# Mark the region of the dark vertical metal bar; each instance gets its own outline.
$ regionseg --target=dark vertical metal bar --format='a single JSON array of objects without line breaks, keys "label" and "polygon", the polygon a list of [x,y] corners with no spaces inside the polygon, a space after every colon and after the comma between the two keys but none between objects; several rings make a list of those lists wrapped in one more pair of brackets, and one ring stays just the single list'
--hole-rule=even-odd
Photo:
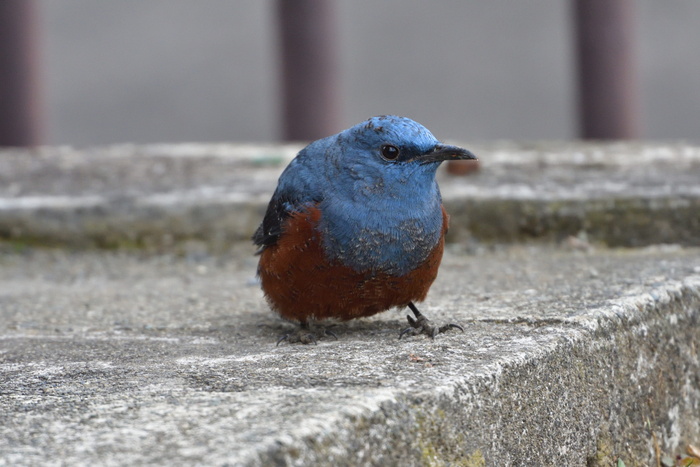
[{"label": "dark vertical metal bar", "polygon": [[578,93],[580,136],[585,139],[626,139],[639,137],[640,111],[638,97],[638,87],[634,56],[634,0],[575,0],[575,16],[578,76]]},{"label": "dark vertical metal bar", "polygon": [[38,78],[36,6],[33,0],[0,0],[0,146],[29,146],[39,144],[41,139],[40,110]]},{"label": "dark vertical metal bar", "polygon": [[277,11],[282,67],[283,137],[287,140],[311,140],[332,134],[339,130],[338,77],[336,43],[336,31],[332,0],[277,0]]}]

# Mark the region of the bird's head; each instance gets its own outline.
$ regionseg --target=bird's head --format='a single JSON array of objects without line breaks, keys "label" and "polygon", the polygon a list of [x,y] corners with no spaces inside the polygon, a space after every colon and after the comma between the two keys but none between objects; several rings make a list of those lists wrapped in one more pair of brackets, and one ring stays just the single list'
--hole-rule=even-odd
[{"label": "bird's head", "polygon": [[336,135],[331,150],[326,155],[330,170],[330,175],[339,189],[348,188],[358,192],[384,192],[388,195],[402,185],[409,185],[419,191],[423,188],[428,189],[433,185],[436,169],[443,161],[477,159],[470,151],[459,147],[444,144],[437,140],[429,130],[420,124],[408,118],[390,115],[373,117]]},{"label": "bird's head", "polygon": [[443,233],[443,212],[440,206],[442,201],[435,175],[439,164],[446,160],[477,159],[472,153],[459,147],[446,145],[437,140],[425,127],[408,118],[379,115],[337,134],[313,143],[304,150],[301,162],[313,176],[313,185],[321,200],[319,204],[322,215],[319,226],[327,256],[348,265],[357,271],[380,270],[403,275],[425,259],[435,246]]}]

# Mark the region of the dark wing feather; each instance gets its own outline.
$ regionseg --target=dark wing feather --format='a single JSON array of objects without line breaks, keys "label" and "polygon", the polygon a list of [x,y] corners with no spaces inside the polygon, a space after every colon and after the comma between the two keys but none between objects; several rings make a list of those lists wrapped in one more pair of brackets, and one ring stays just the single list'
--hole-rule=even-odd
[{"label": "dark wing feather", "polygon": [[316,187],[314,170],[310,170],[306,163],[306,148],[290,164],[281,175],[278,186],[268,206],[262,222],[252,237],[254,244],[261,247],[258,253],[267,247],[275,244],[283,232],[284,223],[292,213],[301,211],[310,205],[320,202],[322,197]]},{"label": "dark wing feather", "polygon": [[294,212],[303,208],[304,203],[297,200],[288,193],[278,193],[276,192],[269,204],[262,222],[252,237],[254,244],[261,247],[260,251],[267,247],[275,244],[282,233],[285,220]]}]

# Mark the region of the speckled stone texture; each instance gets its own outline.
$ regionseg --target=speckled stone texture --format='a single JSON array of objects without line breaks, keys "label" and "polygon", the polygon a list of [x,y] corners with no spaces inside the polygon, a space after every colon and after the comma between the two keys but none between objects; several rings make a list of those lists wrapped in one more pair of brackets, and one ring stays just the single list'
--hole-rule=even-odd
[{"label": "speckled stone texture", "polygon": [[319,323],[339,336],[321,339],[318,345],[274,345],[280,335],[295,328],[268,310],[255,278],[256,258],[248,238],[260,220],[279,173],[299,146],[182,145],[124,146],[78,150],[67,148],[0,151],[0,465],[446,465],[607,466],[622,458],[627,466],[655,465],[657,453],[675,456],[700,436],[700,149],[679,144],[462,144],[482,156],[481,171],[465,177],[440,176],[443,195],[452,217],[451,236],[437,281],[420,310],[438,324],[455,321],[466,329],[430,338],[396,339],[406,325],[404,309],[346,323]]},{"label": "speckled stone texture", "polygon": [[[68,148],[42,148],[32,151],[0,150],[0,239],[42,245],[54,245],[146,248],[158,250],[195,243],[213,251],[225,251],[232,243],[248,239],[258,224],[281,171],[302,146],[296,145],[184,145],[118,146],[80,150]],[[475,144],[459,142],[480,156],[480,170],[466,177],[451,177],[442,173],[440,179],[444,200],[452,219],[450,240],[488,243],[533,240],[559,241],[568,236],[586,234],[588,241],[613,246],[641,246],[659,243],[700,244],[700,148],[681,144],[612,143],[608,144],[568,143],[515,144],[509,143]]]},{"label": "speckled stone texture", "polygon": [[628,465],[649,465],[654,459],[654,435],[663,453],[675,453],[699,436],[700,366],[696,342],[700,342],[700,249],[656,247],[646,249],[573,251],[563,247],[514,246],[467,254],[460,245],[450,245],[441,273],[422,310],[437,323],[447,320],[463,324],[466,331],[443,334],[433,341],[422,336],[398,341],[398,333],[406,325],[401,311],[390,311],[369,319],[329,324],[339,339],[325,338],[316,345],[273,345],[279,336],[293,327],[269,311],[254,280],[255,264],[251,247],[237,247],[225,255],[176,256],[30,249],[2,254],[0,273],[0,460],[10,465],[63,464],[78,465],[113,465],[198,463],[224,465],[608,465],[620,455]]}]

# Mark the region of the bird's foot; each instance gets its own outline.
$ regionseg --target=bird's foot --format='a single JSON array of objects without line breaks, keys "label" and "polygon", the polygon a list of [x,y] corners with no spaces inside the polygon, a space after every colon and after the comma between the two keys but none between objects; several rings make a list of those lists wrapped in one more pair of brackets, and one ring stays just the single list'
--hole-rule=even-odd
[{"label": "bird's foot", "polygon": [[[290,344],[298,343],[305,344],[312,344],[317,345],[317,341],[318,339],[316,333],[312,332],[308,324],[306,323],[302,323],[299,329],[294,332],[282,335],[277,341],[276,346],[278,346],[281,342],[285,341]],[[324,329],[321,336],[330,336],[337,340],[338,338],[336,334],[328,329]]]},{"label": "bird's foot", "polygon": [[410,326],[402,331],[399,336],[399,340],[406,334],[413,336],[421,334],[429,335],[433,340],[439,333],[443,333],[450,329],[458,329],[464,333],[464,330],[462,326],[456,324],[450,323],[440,326],[434,326],[429,319],[422,315],[412,302],[408,304],[415,316],[415,319],[409,315],[406,316]]}]

